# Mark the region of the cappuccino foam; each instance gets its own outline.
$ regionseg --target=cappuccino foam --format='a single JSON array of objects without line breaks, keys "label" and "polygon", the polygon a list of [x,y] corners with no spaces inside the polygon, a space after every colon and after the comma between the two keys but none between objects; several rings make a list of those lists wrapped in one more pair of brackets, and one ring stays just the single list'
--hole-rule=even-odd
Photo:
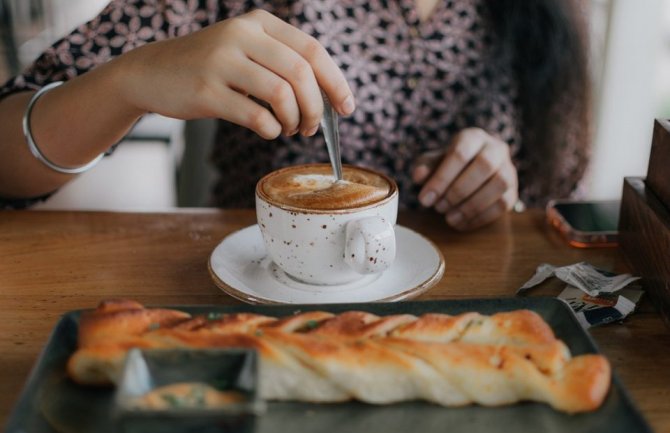
[{"label": "cappuccino foam", "polygon": [[382,176],[371,171],[347,166],[343,167],[343,180],[337,181],[333,175],[331,165],[321,164],[291,167],[272,173],[262,180],[260,187],[262,192],[272,201],[289,206],[306,209],[331,210],[353,208],[364,206],[377,202],[389,196],[391,189],[389,182]]}]

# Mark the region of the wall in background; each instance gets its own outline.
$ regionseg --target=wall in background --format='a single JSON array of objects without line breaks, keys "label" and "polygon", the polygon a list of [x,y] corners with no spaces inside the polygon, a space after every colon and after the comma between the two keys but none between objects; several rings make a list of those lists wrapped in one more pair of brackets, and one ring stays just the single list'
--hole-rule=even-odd
[{"label": "wall in background", "polygon": [[[56,40],[72,31],[76,26],[87,21],[99,13],[109,0],[1,0],[3,7],[11,15],[12,33],[16,46],[19,64],[23,68],[34,60],[42,51]],[[9,71],[13,74],[18,71]]]},{"label": "wall in background", "polygon": [[608,0],[593,3],[609,3],[604,43],[596,47],[594,61],[599,55],[603,61],[600,68],[596,63],[596,91],[594,152],[591,170],[587,185],[587,196],[599,199],[619,198],[621,193],[624,176],[645,176],[647,168],[654,117],[668,116],[659,111],[663,94],[659,90],[660,83],[665,82],[666,88],[670,83],[670,72],[666,69],[670,53],[666,44],[661,43],[667,36],[668,23],[664,23],[670,0],[646,0],[642,2],[625,0]]}]

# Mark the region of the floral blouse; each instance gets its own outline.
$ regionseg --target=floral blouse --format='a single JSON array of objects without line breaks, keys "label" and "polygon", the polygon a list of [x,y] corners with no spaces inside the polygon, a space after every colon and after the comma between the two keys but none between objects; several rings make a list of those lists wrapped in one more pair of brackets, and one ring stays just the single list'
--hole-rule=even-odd
[{"label": "floral blouse", "polygon": [[[265,9],[316,38],[325,46],[344,73],[356,99],[357,109],[351,117],[339,120],[343,162],[375,168],[393,177],[398,182],[402,207],[417,207],[419,186],[411,181],[411,172],[415,159],[424,152],[445,148],[455,133],[466,127],[479,127],[508,143],[520,174],[520,193],[523,200],[532,205],[542,199],[533,195],[532,186],[523,183],[524,165],[518,111],[515,102],[516,89],[510,65],[501,63],[496,42],[486,21],[485,3],[481,0],[440,0],[428,20],[420,21],[413,0],[113,0],[98,16],[53,45],[24,72],[0,87],[0,98],[13,92],[39,88],[52,81],[70,79],[86,72],[116,56],[153,41],[185,35],[221,20],[259,8]],[[249,130],[220,120],[212,160],[220,174],[212,193],[212,205],[224,207],[253,207],[255,182],[265,174],[282,166],[311,162],[328,162],[328,155],[322,135],[282,137],[267,142]],[[567,194],[574,189],[579,179],[574,171],[556,193]],[[0,201],[0,207],[21,206],[20,202]]]}]

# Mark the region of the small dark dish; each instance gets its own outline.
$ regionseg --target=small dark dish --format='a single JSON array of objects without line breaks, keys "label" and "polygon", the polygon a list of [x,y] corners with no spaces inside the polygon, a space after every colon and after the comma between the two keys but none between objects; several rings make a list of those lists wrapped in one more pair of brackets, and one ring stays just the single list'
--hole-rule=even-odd
[{"label": "small dark dish", "polygon": [[[601,407],[593,412],[571,415],[559,412],[544,404],[528,402],[495,408],[472,405],[463,407],[447,408],[420,401],[378,406],[352,402],[337,404],[310,404],[299,402],[269,402],[267,412],[252,419],[256,433],[337,431],[351,433],[461,432],[480,433],[498,432],[521,433],[541,432],[552,433],[652,433],[651,429],[638,410],[615,372],[609,394]],[[119,433],[114,422],[115,392],[112,388],[85,387],[70,381],[65,372],[67,360],[76,349],[80,310],[66,313],[59,321],[32,372],[10,418],[5,431],[9,433]],[[574,355],[599,352],[594,342],[581,326],[568,306],[557,298],[528,297],[354,304],[259,306],[245,305],[171,306],[195,315],[222,314],[248,312],[279,317],[293,314],[297,311],[323,310],[337,313],[355,309],[380,315],[441,313],[456,314],[472,311],[488,314],[519,309],[530,309],[540,314]],[[164,433],[167,429],[146,427],[142,433]],[[213,431],[202,428],[198,432]]]},{"label": "small dark dish", "polygon": [[128,354],[114,400],[113,417],[119,431],[128,433],[156,431],[165,432],[215,432],[220,433],[253,431],[255,415],[263,412],[265,406],[258,396],[257,357],[255,351],[240,349],[217,349],[195,350],[181,349],[147,350],[132,349]]}]

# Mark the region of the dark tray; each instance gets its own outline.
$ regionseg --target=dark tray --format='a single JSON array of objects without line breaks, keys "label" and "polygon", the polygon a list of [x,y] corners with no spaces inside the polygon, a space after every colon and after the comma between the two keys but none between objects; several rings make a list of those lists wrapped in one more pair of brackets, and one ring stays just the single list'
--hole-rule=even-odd
[{"label": "dark tray", "polygon": [[[599,432],[612,433],[651,432],[650,428],[634,405],[615,374],[611,389],[603,405],[595,412],[573,415],[561,413],[544,404],[527,402],[503,407],[489,408],[474,405],[460,408],[446,408],[420,401],[378,406],[355,402],[338,404],[270,403],[265,414],[258,417],[255,426],[255,432],[316,432],[336,430],[342,432],[426,432],[465,431],[469,433],[496,431],[523,432]],[[79,310],[66,314],[60,319],[30,376],[8,423],[7,432],[90,432],[103,433],[113,431],[110,414],[113,390],[87,388],[75,385],[67,379],[64,368],[69,355],[75,350]],[[524,308],[536,311],[549,323],[556,335],[566,343],[573,355],[598,352],[595,344],[579,325],[571,311],[563,302],[553,298],[528,297],[495,299],[297,306],[194,306],[172,307],[196,314],[211,312],[235,312],[244,311],[279,316],[315,309],[334,312],[356,309],[383,315],[400,313],[421,314],[431,312],[454,314],[471,311],[487,314]]]}]

